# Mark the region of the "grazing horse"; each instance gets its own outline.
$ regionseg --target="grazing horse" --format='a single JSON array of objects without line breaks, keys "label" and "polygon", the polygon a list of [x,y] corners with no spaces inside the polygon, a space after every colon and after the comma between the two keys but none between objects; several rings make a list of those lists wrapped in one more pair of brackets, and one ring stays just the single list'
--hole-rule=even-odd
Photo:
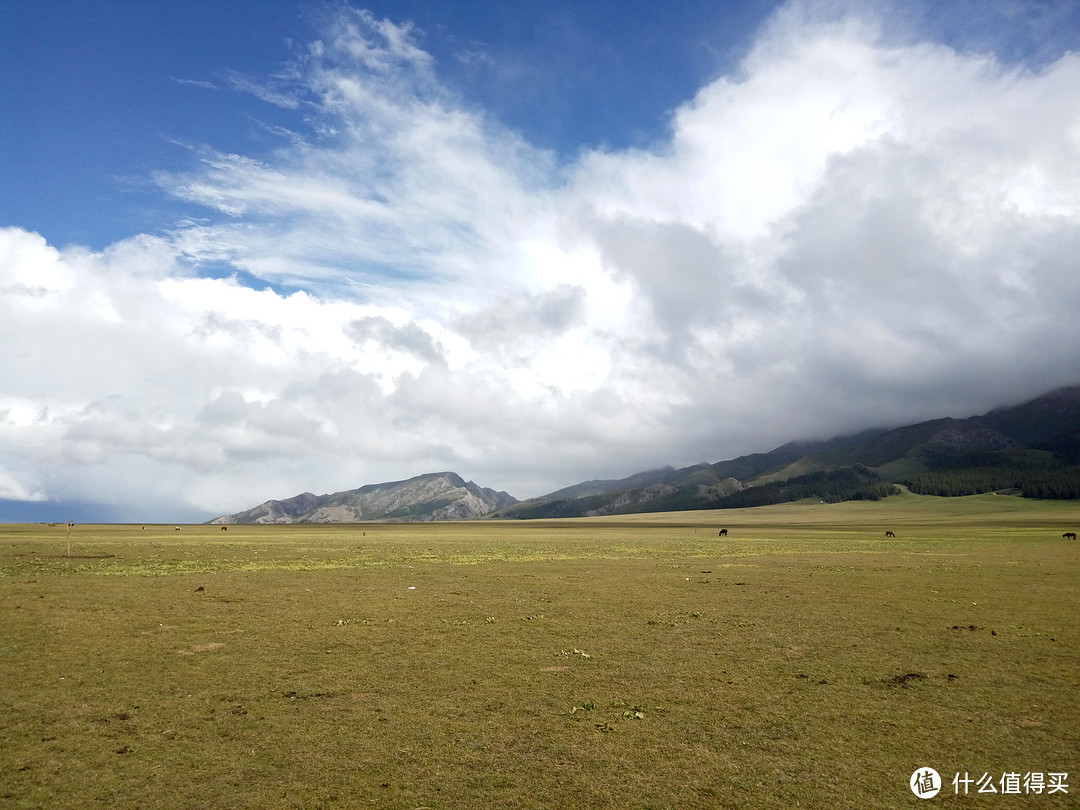
[{"label": "grazing horse", "polygon": [[228,530],[227,526],[223,525],[222,525],[220,530],[222,531],[226,531]]},{"label": "grazing horse", "polygon": [[890,530],[888,530],[884,533],[886,537],[891,537],[895,538],[896,536],[894,532]]},{"label": "grazing horse", "polygon": [[181,531],[181,527],[179,526],[175,526],[174,531]]},{"label": "grazing horse", "polygon": [[1078,537],[1075,532],[1068,532],[1062,535],[1063,539],[1070,539],[1074,540]]},{"label": "grazing horse", "polygon": [[727,536],[728,535],[728,531],[725,527],[725,529],[720,530],[718,536],[723,537]]}]

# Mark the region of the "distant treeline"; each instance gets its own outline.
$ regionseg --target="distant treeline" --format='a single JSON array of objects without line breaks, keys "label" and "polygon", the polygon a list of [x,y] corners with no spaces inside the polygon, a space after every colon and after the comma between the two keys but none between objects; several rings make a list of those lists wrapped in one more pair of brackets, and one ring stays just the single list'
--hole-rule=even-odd
[{"label": "distant treeline", "polygon": [[532,503],[526,502],[515,505],[513,509],[513,518],[522,520],[579,517],[584,515],[589,511],[601,509],[607,505],[612,498],[601,496],[587,496],[580,498],[569,498]]},{"label": "distant treeline", "polygon": [[[645,489],[619,494],[596,495],[517,505],[512,516],[519,519],[571,517],[585,515],[753,507],[811,499],[832,503],[861,500],[875,501],[900,493],[899,487],[885,480],[870,467],[857,465],[812,473],[780,481],[754,485],[722,497],[704,493],[702,486],[686,487],[655,497],[647,497]],[[1080,499],[1080,466],[1067,466],[1049,454],[1020,451],[1008,453],[965,454],[927,460],[936,469],[897,481],[918,495],[959,496],[1006,490],[1018,490],[1027,498],[1065,500]]]},{"label": "distant treeline", "polygon": [[853,500],[877,500],[900,492],[899,487],[883,481],[877,473],[861,464],[850,467],[808,474],[783,481],[753,486],[727,496],[703,495],[699,486],[688,487],[657,497],[640,497],[643,491],[637,491],[620,506],[613,505],[614,495],[601,495],[516,505],[512,517],[519,519],[553,518],[579,516],[589,512],[610,514],[679,511],[698,509],[735,508],[775,504],[811,498],[832,503]]},{"label": "distant treeline", "polygon": [[712,508],[736,508],[751,507],[788,502],[811,498],[830,503],[857,500],[875,501],[901,492],[894,484],[884,482],[876,472],[862,465],[807,474],[782,481],[753,486],[720,499],[712,504]]},{"label": "distant treeline", "polygon": [[917,494],[953,497],[1007,490],[1018,490],[1026,498],[1065,500],[1080,499],[1080,466],[1063,461],[1064,456],[1041,451],[1019,450],[1007,450],[994,452],[968,453],[955,456],[945,455],[927,460],[930,470],[899,481]]},{"label": "distant treeline", "polygon": [[996,466],[941,470],[919,474],[900,481],[916,494],[944,496],[961,496],[1012,489],[1020,490],[1024,498],[1064,500],[1080,499],[1080,467],[1067,467],[1055,470],[1045,469],[1020,469],[1010,466]]}]

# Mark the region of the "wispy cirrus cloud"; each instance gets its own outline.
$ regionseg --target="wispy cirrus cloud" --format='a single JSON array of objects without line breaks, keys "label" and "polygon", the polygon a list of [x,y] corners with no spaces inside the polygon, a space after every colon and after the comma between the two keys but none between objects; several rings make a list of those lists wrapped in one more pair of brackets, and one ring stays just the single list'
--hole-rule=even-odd
[{"label": "wispy cirrus cloud", "polygon": [[194,86],[210,90],[219,90],[220,88],[212,82],[204,80],[200,80],[181,78],[170,76],[169,79],[177,84]]},{"label": "wispy cirrus cloud", "polygon": [[[281,82],[265,79],[256,79],[236,71],[228,71],[225,76],[225,80],[230,88],[236,91],[248,93],[265,102],[273,105],[291,110],[297,109],[300,105],[300,101],[288,91],[287,86]],[[286,89],[276,89],[274,84]]]}]

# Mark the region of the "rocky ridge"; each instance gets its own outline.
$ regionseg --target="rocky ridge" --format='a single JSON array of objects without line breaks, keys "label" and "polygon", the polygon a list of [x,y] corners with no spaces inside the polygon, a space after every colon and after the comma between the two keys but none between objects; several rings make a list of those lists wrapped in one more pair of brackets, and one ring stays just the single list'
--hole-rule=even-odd
[{"label": "rocky ridge", "polygon": [[368,485],[356,489],[318,496],[308,492],[283,500],[270,500],[248,510],[215,518],[209,523],[226,525],[239,524],[334,523],[368,521],[401,522],[472,519],[481,517],[495,510],[508,507],[517,502],[511,495],[465,481],[453,471],[421,475],[402,481]]}]

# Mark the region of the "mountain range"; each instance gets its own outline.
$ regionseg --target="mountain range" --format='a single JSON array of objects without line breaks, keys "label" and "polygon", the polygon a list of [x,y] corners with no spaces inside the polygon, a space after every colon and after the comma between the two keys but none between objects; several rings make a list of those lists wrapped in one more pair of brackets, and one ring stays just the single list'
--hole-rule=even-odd
[{"label": "mountain range", "polygon": [[269,500],[249,510],[216,518],[210,524],[249,524],[326,523],[369,521],[397,522],[476,519],[518,502],[507,493],[481,487],[452,472],[424,474],[404,481],[368,485],[352,490],[317,496],[308,492],[283,500]]},{"label": "mountain range", "polygon": [[302,523],[370,521],[420,521],[488,518],[515,519],[591,516],[643,512],[752,506],[810,498],[828,501],[883,498],[898,492],[898,484],[923,494],[961,495],[994,490],[1041,498],[1080,498],[1080,385],[1055,390],[1018,406],[1001,408],[965,419],[941,418],[893,429],[870,430],[825,441],[792,442],[770,451],[678,469],[669,466],[618,479],[585,481],[530,500],[519,501],[508,494],[467,482],[451,471],[319,496],[307,492],[285,500],[271,500],[249,510],[213,519],[212,523]]}]

